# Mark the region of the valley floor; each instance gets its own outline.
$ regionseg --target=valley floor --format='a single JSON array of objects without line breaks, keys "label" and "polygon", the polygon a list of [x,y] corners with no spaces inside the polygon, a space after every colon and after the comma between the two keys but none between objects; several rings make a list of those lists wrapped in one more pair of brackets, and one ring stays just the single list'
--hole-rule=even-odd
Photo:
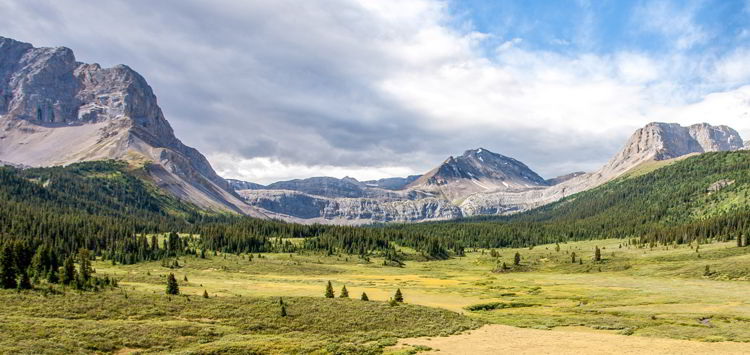
[{"label": "valley floor", "polygon": [[[363,352],[407,352],[415,349],[393,347],[396,338],[431,337],[401,341],[413,345],[422,345],[448,353],[461,353],[457,349],[472,349],[472,354],[491,349],[511,349],[518,353],[573,352],[625,352],[669,352],[673,349],[706,353],[750,352],[750,247],[738,248],[731,242],[700,245],[641,248],[623,245],[621,240],[603,240],[561,244],[537,246],[532,249],[502,249],[493,257],[489,250],[469,251],[465,257],[434,261],[407,261],[402,268],[383,266],[381,258],[366,261],[353,256],[332,256],[289,254],[238,255],[210,254],[205,260],[192,256],[179,258],[180,268],[166,268],[159,262],[112,266],[109,262],[94,262],[97,274],[115,276],[120,282],[119,290],[93,294],[50,295],[3,293],[5,333],[38,334],[39,339],[52,338],[66,350],[81,348],[85,352],[113,351],[131,348],[141,352],[228,353],[252,349],[262,352],[281,353],[316,350],[325,353],[346,349]],[[166,275],[175,273],[183,296],[171,299],[164,295]],[[326,301],[323,297],[327,281],[332,281],[337,296],[345,284],[352,299]],[[287,300],[294,324],[278,318],[278,296]],[[399,287],[408,305],[390,308],[386,302]],[[9,338],[0,343],[0,352],[17,349],[19,339]],[[99,332],[112,339],[102,345],[93,340]],[[593,250],[601,247],[602,262],[592,262]],[[521,266],[512,267],[515,252],[521,255]],[[375,302],[366,303],[358,300],[363,291]],[[79,327],[86,330],[79,342],[73,334]],[[573,251],[584,264],[570,262]],[[132,329],[134,340],[120,333]],[[330,347],[335,341],[346,345],[342,348]],[[208,300],[201,298],[204,290],[212,297]],[[35,304],[51,302],[47,308]],[[509,270],[499,271],[505,262]]]},{"label": "valley floor", "polygon": [[519,328],[501,325],[488,325],[479,329],[456,335],[445,337],[403,339],[391,350],[395,352],[416,348],[418,346],[431,349],[424,354],[486,355],[502,353],[523,354],[669,354],[695,355],[724,354],[750,354],[750,344],[733,342],[716,342],[712,343],[658,338],[634,337],[613,334],[567,331],[549,331]]}]

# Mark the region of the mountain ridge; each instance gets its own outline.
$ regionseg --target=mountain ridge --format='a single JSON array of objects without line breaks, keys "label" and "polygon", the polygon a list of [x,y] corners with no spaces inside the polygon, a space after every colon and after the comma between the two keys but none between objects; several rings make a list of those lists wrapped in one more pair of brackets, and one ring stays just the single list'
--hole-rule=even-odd
[{"label": "mountain ridge", "polygon": [[28,166],[45,166],[64,165],[84,161],[114,159],[145,165],[150,176],[158,186],[184,200],[207,209],[229,211],[262,217],[263,213],[243,202],[230,188],[229,183],[215,172],[206,158],[199,151],[185,145],[177,138],[158,105],[152,89],[141,75],[125,65],[103,68],[97,64],[87,64],[76,61],[72,50],[64,47],[48,48],[36,48],[30,44],[0,37],[0,137],[0,160]]}]

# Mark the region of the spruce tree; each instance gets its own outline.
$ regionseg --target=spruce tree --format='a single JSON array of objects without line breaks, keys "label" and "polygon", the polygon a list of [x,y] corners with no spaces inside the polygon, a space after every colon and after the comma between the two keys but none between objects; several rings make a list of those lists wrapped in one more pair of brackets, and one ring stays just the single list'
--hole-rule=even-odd
[{"label": "spruce tree", "polygon": [[84,283],[88,282],[93,272],[91,265],[90,257],[90,253],[88,249],[82,248],[78,251],[79,273],[79,277],[82,281]]},{"label": "spruce tree", "polygon": [[18,289],[21,290],[27,290],[32,288],[31,282],[28,275],[28,272],[22,270],[20,279],[18,283]]},{"label": "spruce tree", "polygon": [[178,295],[179,293],[179,287],[177,283],[176,279],[173,273],[170,273],[168,276],[167,281],[166,294],[171,295]]},{"label": "spruce tree", "polygon": [[514,258],[514,265],[516,265],[516,266],[520,265],[521,259],[520,253],[516,252]]},{"label": "spruce tree", "polygon": [[0,287],[7,289],[11,289],[16,288],[16,273],[15,260],[13,249],[9,244],[5,244],[0,255]]},{"label": "spruce tree", "polygon": [[326,288],[325,297],[328,298],[333,298],[335,297],[334,292],[332,285],[330,281],[329,280]]},{"label": "spruce tree", "polygon": [[76,272],[74,262],[72,255],[65,259],[63,267],[62,282],[64,285],[68,285],[73,282],[76,276]]},{"label": "spruce tree", "polygon": [[47,282],[53,284],[55,284],[59,282],[59,278],[58,271],[55,269],[51,269],[47,274]]},{"label": "spruce tree", "polygon": [[203,297],[203,298],[208,299],[209,297],[209,296],[206,290],[204,290]]},{"label": "spruce tree", "polygon": [[595,248],[595,250],[594,261],[598,261],[597,262],[601,260],[601,252],[597,245]]},{"label": "spruce tree", "polygon": [[361,300],[364,301],[369,301],[369,299],[366,293],[364,291],[361,296]]},{"label": "spruce tree", "polygon": [[339,297],[342,298],[347,298],[349,297],[348,290],[347,291],[345,284],[342,288],[341,292]]},{"label": "spruce tree", "polygon": [[394,297],[393,299],[397,302],[403,303],[404,301],[403,295],[402,294],[399,287],[394,295]]},{"label": "spruce tree", "polygon": [[287,315],[286,309],[285,305],[282,304],[280,310],[280,316],[282,317],[286,317]]}]

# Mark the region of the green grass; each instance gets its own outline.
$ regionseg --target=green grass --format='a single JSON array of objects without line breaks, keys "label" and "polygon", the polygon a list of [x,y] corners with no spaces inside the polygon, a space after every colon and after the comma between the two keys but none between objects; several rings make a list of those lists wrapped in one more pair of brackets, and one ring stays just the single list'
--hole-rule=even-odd
[{"label": "green grass", "polygon": [[167,296],[160,293],[136,292],[125,288],[93,294],[85,293],[45,294],[41,291],[17,293],[13,291],[0,292],[0,301],[4,305],[0,325],[0,333],[5,334],[0,341],[0,349],[5,353],[50,353],[111,352],[123,349],[133,349],[145,352],[189,353],[194,354],[225,353],[378,353],[385,346],[394,344],[397,337],[447,335],[478,327],[482,323],[448,311],[406,304],[393,307],[384,302],[367,302],[351,299],[330,299],[306,297],[284,297],[287,317],[280,316],[279,297],[223,297],[206,299],[193,296]]},{"label": "green grass", "polygon": [[[120,280],[120,289],[98,293],[46,295],[40,290],[19,294],[11,290],[0,293],[4,311],[0,332],[11,336],[0,340],[0,352],[39,352],[43,353],[108,352],[126,348],[147,352],[184,353],[379,353],[400,337],[447,335],[477,327],[486,322],[538,329],[584,329],[632,335],[708,341],[750,341],[750,248],[737,248],[734,242],[702,244],[696,253],[695,244],[639,248],[624,244],[620,239],[562,243],[558,252],[554,244],[518,249],[497,249],[499,257],[491,257],[488,250],[467,250],[467,257],[428,261],[406,260],[404,268],[382,266],[382,259],[373,258],[369,263],[355,256],[306,254],[254,254],[252,261],[245,255],[221,254],[202,259],[193,256],[179,257],[180,268],[169,269],[157,262],[112,266],[110,262],[95,261],[96,274],[115,276]],[[183,296],[169,298],[164,293],[166,276],[171,272],[176,274]],[[352,299],[326,299],[322,297],[329,279],[337,294],[345,284]],[[399,287],[408,304],[390,308],[386,302]],[[521,267],[497,273],[498,264],[511,265],[516,251],[522,255]],[[279,317],[278,296],[287,303],[288,318]],[[602,262],[592,261],[596,245],[602,250]],[[583,265],[569,262],[571,251],[584,260]],[[358,301],[364,291],[373,302]],[[206,289],[211,299],[200,297]]]}]

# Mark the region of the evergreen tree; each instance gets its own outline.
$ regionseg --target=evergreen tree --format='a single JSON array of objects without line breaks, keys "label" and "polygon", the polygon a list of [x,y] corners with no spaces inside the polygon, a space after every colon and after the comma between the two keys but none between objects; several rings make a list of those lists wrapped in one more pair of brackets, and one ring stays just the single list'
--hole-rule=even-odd
[{"label": "evergreen tree", "polygon": [[206,290],[204,290],[203,297],[203,298],[208,299],[209,297],[209,296]]},{"label": "evergreen tree", "polygon": [[287,313],[285,305],[282,304],[280,310],[280,316],[282,317],[286,317],[287,315]]},{"label": "evergreen tree", "polygon": [[516,265],[516,266],[520,265],[521,260],[521,256],[520,256],[519,252],[516,252],[514,258],[514,265]]},{"label": "evergreen tree", "polygon": [[16,272],[14,252],[10,244],[5,244],[2,249],[2,253],[0,255],[0,287],[8,289],[16,288]]},{"label": "evergreen tree", "polygon": [[347,291],[345,284],[342,288],[341,292],[339,297],[342,298],[348,298],[349,296],[348,289]]},{"label": "evergreen tree", "polygon": [[57,269],[51,269],[47,274],[47,282],[53,284],[55,284],[59,282],[59,277]]},{"label": "evergreen tree", "polygon": [[85,283],[89,281],[93,272],[91,265],[90,252],[87,248],[81,248],[78,253],[79,269],[79,278]]},{"label": "evergreen tree", "polygon": [[361,300],[364,301],[369,301],[369,299],[366,293],[364,291],[361,296]]},{"label": "evergreen tree", "polygon": [[188,282],[188,279],[186,275],[184,277],[184,282]]},{"label": "evergreen tree", "polygon": [[32,287],[28,274],[26,271],[22,271],[20,279],[18,283],[18,289],[20,290],[24,290],[31,289]]},{"label": "evergreen tree", "polygon": [[178,295],[179,293],[179,287],[177,283],[176,279],[173,273],[170,273],[168,276],[167,281],[166,294],[171,295]]},{"label": "evergreen tree", "polygon": [[403,295],[402,294],[399,287],[396,292],[393,299],[397,302],[403,303],[404,301]]},{"label": "evergreen tree", "polygon": [[325,297],[328,298],[333,298],[335,297],[334,292],[332,285],[330,281],[329,280],[326,288]]},{"label": "evergreen tree", "polygon": [[572,252],[571,255],[571,262],[574,263],[576,262],[576,256],[575,252]]},{"label": "evergreen tree", "polygon": [[76,276],[76,272],[74,262],[73,256],[71,254],[65,261],[63,267],[62,282],[64,285],[68,285],[73,282]]},{"label": "evergreen tree", "polygon": [[595,248],[594,261],[599,262],[597,261],[601,261],[601,252],[597,245]]}]

